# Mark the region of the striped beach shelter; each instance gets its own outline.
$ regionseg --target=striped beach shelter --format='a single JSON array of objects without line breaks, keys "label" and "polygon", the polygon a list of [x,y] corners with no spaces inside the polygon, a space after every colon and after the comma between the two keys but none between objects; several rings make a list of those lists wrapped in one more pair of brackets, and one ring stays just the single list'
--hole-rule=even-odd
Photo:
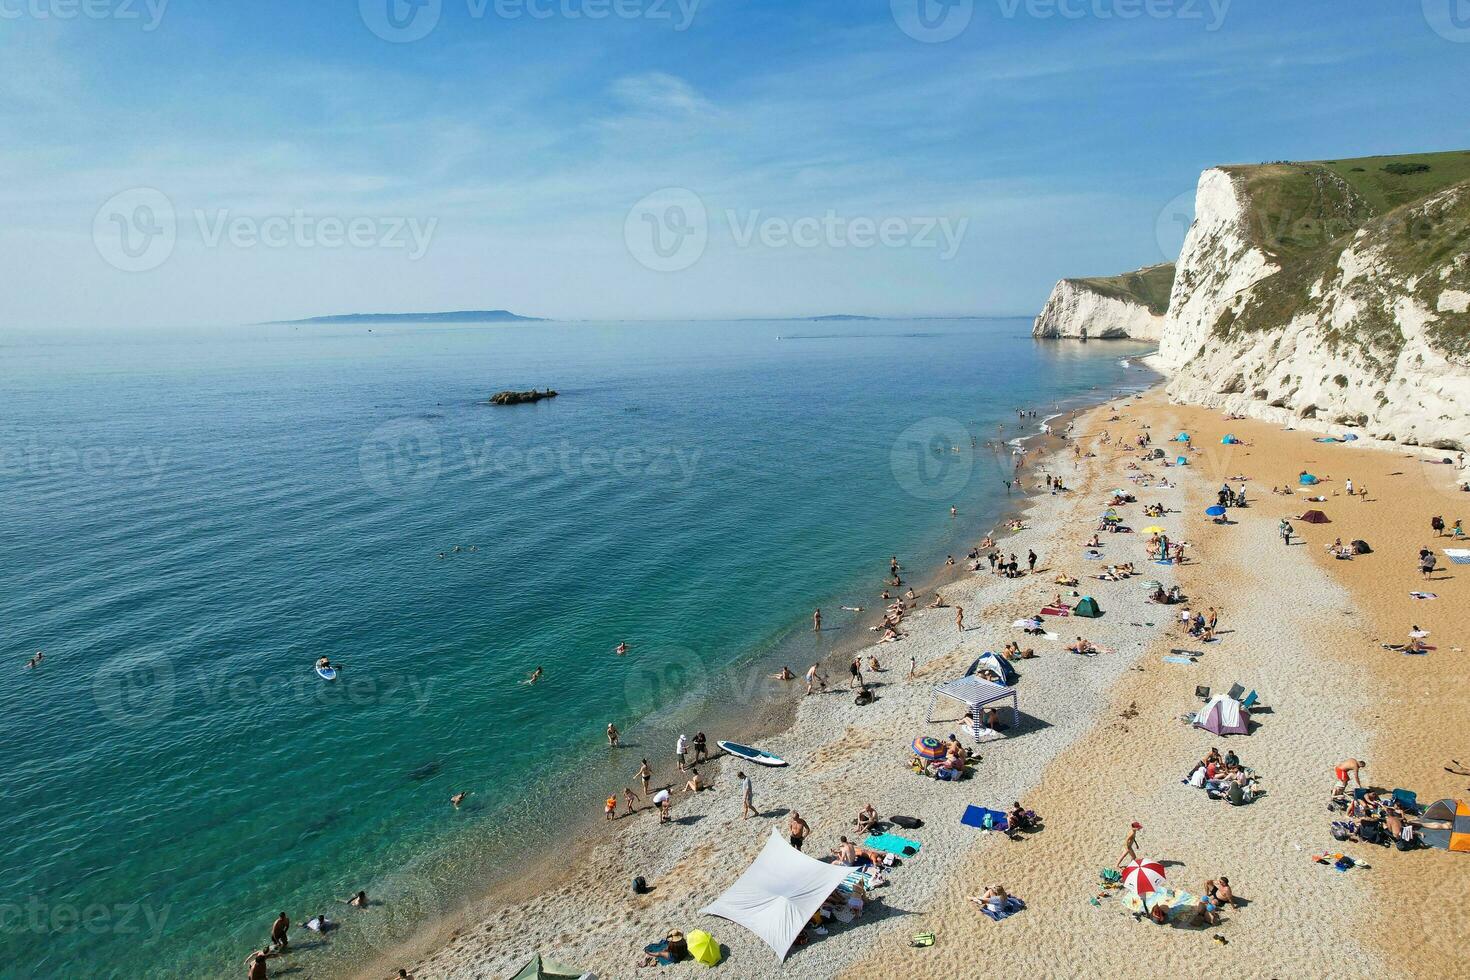
[{"label": "striped beach shelter", "polygon": [[1420,833],[1424,842],[1430,846],[1451,851],[1470,852],[1470,808],[1465,801],[1456,799],[1442,799],[1429,806],[1422,815]]}]

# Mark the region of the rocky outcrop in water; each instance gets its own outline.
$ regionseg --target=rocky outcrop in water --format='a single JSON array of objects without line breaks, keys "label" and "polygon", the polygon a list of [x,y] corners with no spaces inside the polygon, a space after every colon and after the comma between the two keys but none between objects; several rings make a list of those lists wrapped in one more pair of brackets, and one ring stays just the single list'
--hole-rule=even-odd
[{"label": "rocky outcrop in water", "polygon": [[534,390],[520,391],[505,390],[497,393],[490,398],[488,403],[492,405],[514,405],[532,403],[558,396],[558,392],[549,388],[543,391]]}]

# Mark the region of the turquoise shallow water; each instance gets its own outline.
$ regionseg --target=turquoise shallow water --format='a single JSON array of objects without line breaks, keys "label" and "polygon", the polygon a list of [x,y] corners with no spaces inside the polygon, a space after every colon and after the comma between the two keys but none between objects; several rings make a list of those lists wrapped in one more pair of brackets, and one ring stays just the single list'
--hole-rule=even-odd
[{"label": "turquoise shallow water", "polygon": [[[1004,509],[1007,459],[982,443],[1019,434],[1017,407],[1047,412],[1150,383],[1148,374],[1119,365],[1139,344],[1036,344],[1021,320],[817,323],[521,324],[488,327],[266,328],[195,334],[0,339],[0,622],[4,623],[0,715],[8,762],[0,771],[0,972],[29,976],[232,976],[280,908],[300,919],[363,886],[386,903],[293,958],[313,976],[328,975],[402,939],[427,916],[439,915],[631,777],[639,752],[666,764],[675,726],[697,723],[709,698],[736,712],[760,692],[730,681],[738,665],[814,654],[843,635],[814,638],[802,627],[815,604],[871,603],[890,553],[917,567],[961,550]],[[534,406],[491,408],[478,403],[497,388],[548,385],[563,395]],[[609,757],[601,730],[611,720],[625,730],[628,754]],[[322,654],[346,666],[330,686],[310,672]],[[18,669],[35,649],[47,651],[40,671]],[[473,793],[458,813],[445,802],[456,789]],[[547,673],[535,688],[520,683],[537,664]],[[610,655],[620,638],[634,646],[626,660]]]}]

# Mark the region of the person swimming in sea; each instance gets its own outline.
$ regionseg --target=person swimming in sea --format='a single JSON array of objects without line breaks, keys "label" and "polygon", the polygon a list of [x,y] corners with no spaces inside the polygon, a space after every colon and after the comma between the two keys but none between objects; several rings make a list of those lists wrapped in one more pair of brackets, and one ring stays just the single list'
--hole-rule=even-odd
[{"label": "person swimming in sea", "polygon": [[619,656],[625,656],[629,650],[629,646],[624,642],[620,642],[615,648],[615,654]]},{"label": "person swimming in sea", "polygon": [[457,810],[467,796],[469,792],[461,791],[453,795],[450,799],[451,805]]},{"label": "person swimming in sea", "polygon": [[34,656],[28,660],[24,667],[27,669],[33,669],[37,667],[42,663],[44,655],[43,652],[38,650]]},{"label": "person swimming in sea", "polygon": [[534,684],[543,676],[543,667],[538,666],[524,683],[528,685]]}]

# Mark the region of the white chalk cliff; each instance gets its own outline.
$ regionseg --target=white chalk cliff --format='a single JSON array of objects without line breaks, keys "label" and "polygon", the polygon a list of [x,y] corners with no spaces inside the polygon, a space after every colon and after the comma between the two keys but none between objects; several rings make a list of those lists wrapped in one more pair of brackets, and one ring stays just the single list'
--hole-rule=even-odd
[{"label": "white chalk cliff", "polygon": [[1103,336],[1102,330],[1160,342],[1160,354],[1151,361],[1170,376],[1167,391],[1173,399],[1289,424],[1358,431],[1359,435],[1413,445],[1470,451],[1470,179],[1470,155],[1459,152],[1400,157],[1220,168],[1205,171],[1198,183],[1195,218],[1175,267],[1166,313],[1154,317],[1142,304],[1059,283],[1036,325],[1037,337]]},{"label": "white chalk cliff", "polygon": [[1158,341],[1162,332],[1164,316],[1174,272],[1172,264],[1163,264],[1112,277],[1064,279],[1057,283],[1033,327],[1033,337],[1052,339],[1126,339]]}]

